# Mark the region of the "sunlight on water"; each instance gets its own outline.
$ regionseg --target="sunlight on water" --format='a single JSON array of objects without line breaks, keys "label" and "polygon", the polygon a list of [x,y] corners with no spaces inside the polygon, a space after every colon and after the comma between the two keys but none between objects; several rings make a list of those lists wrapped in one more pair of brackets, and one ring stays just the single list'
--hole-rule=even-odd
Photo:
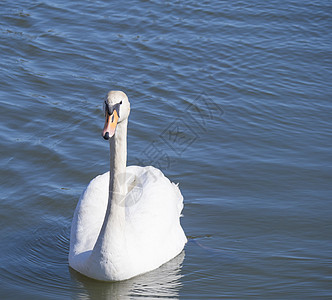
[{"label": "sunlight on water", "polygon": [[[1,40],[0,49],[1,167],[0,236],[0,296],[5,299],[70,299],[203,298],[301,298],[332,297],[331,284],[331,139],[331,41],[331,3],[327,1],[286,1],[221,2],[137,1],[126,3],[59,1],[14,1],[1,4],[0,30]],[[109,170],[109,145],[101,137],[104,116],[102,110],[103,97],[109,89],[124,89],[131,102],[131,113],[128,126],[128,164],[153,165],[159,168],[174,182],[178,182],[184,197],[185,208],[181,222],[189,241],[181,255],[155,271],[124,282],[112,283],[98,282],[83,276],[68,268],[69,232],[74,209],[81,193],[92,178]]]}]

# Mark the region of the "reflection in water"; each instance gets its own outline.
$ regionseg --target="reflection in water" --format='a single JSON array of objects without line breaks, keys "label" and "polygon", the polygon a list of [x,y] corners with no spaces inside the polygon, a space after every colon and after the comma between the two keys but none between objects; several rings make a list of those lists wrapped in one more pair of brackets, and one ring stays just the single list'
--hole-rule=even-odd
[{"label": "reflection in water", "polygon": [[[70,273],[73,279],[77,281],[81,286],[83,288],[74,295],[73,294],[73,299],[127,299],[132,299],[144,297],[155,298],[165,297],[170,298],[177,298],[179,295],[179,291],[181,287],[181,269],[185,254],[183,250],[179,255],[159,268],[148,273],[133,278],[128,280],[117,282],[102,282],[91,279],[82,275],[70,268]],[[86,290],[86,295],[82,290],[84,287]]]}]

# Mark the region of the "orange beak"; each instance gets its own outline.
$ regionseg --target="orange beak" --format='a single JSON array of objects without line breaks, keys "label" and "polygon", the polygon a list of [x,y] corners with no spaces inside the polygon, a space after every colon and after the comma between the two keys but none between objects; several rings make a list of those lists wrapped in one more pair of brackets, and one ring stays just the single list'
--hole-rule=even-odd
[{"label": "orange beak", "polygon": [[116,127],[118,122],[119,117],[117,112],[114,108],[112,115],[109,115],[108,111],[107,113],[106,111],[106,116],[104,128],[102,134],[103,138],[107,140],[113,136],[115,132]]}]

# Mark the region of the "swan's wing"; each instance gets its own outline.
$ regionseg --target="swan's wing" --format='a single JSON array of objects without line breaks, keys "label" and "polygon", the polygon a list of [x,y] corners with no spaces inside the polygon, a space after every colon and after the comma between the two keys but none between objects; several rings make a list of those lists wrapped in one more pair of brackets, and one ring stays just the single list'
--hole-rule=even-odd
[{"label": "swan's wing", "polygon": [[107,172],[102,175],[95,177],[89,184],[81,196],[77,205],[74,215],[72,223],[70,243],[70,252],[72,255],[92,250],[95,244],[104,220],[107,207],[109,188],[109,172]]},{"label": "swan's wing", "polygon": [[177,184],[172,183],[160,170],[151,166],[146,167],[130,166],[126,168],[127,176],[133,178],[135,182],[131,192],[128,193],[126,200],[127,212],[130,217],[137,211],[147,211],[157,213],[161,213],[166,216],[167,215],[163,212],[163,208],[174,209],[177,211],[170,214],[173,216],[180,216],[183,206],[183,197]]},{"label": "swan's wing", "polygon": [[134,195],[128,193],[126,201],[129,204],[126,209],[126,221],[132,240],[135,241],[133,248],[143,248],[146,256],[150,254],[157,258],[156,251],[165,251],[159,254],[162,256],[166,254],[174,256],[180,252],[187,241],[180,223],[180,217],[183,206],[183,198],[177,185],[171,182],[165,177],[161,171],[153,167],[142,167],[132,166],[127,168],[127,172],[132,172],[136,174],[136,185],[138,189]]}]

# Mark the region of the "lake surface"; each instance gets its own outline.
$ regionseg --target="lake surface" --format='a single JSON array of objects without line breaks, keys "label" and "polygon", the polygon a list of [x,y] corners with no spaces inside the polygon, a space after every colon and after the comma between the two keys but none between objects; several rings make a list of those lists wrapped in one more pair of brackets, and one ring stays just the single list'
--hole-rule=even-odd
[{"label": "lake surface", "polygon": [[[0,143],[1,198],[0,203],[0,299],[148,299],[163,298],[200,299],[214,298],[307,299],[332,297],[332,18],[332,1],[285,0],[281,1],[89,1],[2,1],[0,5],[0,106],[1,110]],[[121,89],[127,93],[132,107],[128,130],[128,164],[153,165],[161,169],[172,181],[180,183],[185,205],[181,222],[189,241],[181,255],[159,269],[139,277],[119,283],[104,283],[85,278],[68,267],[69,235],[73,212],[81,193],[92,178],[107,171],[109,167],[109,144],[100,137],[104,119],[102,108],[103,98],[110,89]]]}]

